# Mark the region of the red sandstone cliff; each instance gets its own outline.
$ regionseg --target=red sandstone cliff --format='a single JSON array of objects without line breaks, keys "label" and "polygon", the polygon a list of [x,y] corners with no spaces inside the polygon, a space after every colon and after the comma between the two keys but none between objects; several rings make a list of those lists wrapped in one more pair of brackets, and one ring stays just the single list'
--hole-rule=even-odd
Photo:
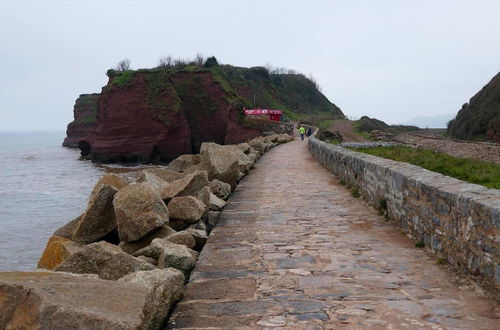
[{"label": "red sandstone cliff", "polygon": [[92,100],[96,101],[95,121],[90,121],[91,105],[86,104],[88,96],[83,94],[75,104],[75,121],[69,124],[64,145],[74,147],[80,143],[80,148],[86,157],[100,162],[136,162],[169,161],[182,154],[198,152],[202,142],[211,141],[221,144],[242,142],[260,135],[261,131],[242,127],[238,122],[239,109],[234,108],[231,102],[235,95],[229,95],[214,78],[210,71],[169,73],[157,70],[139,72],[128,72],[111,75],[109,82],[103,89],[101,94],[92,94]]},{"label": "red sandstone cliff", "polygon": [[76,101],[74,107],[74,121],[67,125],[67,136],[63,142],[63,146],[72,147],[77,148],[79,141],[88,139],[91,135],[91,133],[95,126],[100,94],[96,93],[97,94],[82,94]]},{"label": "red sandstone cliff", "polygon": [[179,66],[131,71],[108,71],[109,81],[100,94],[81,95],[75,104],[74,111],[75,120],[68,125],[67,137],[62,145],[81,148],[84,157],[100,162],[167,162],[185,153],[198,153],[202,142],[210,141],[220,144],[234,144],[248,140],[260,135],[262,130],[269,130],[269,125],[253,125],[243,118],[241,110],[245,107],[260,106],[285,110],[289,114],[295,111],[301,114],[320,114],[322,118],[344,118],[343,113],[320,92],[312,81],[300,74],[270,74],[264,67],[242,68],[225,65],[218,65],[215,60],[207,67],[188,64]]}]

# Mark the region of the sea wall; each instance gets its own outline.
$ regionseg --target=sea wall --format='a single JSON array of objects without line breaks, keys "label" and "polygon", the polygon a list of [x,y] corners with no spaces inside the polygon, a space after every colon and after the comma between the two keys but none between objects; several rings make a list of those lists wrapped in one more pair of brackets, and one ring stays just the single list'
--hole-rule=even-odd
[{"label": "sea wall", "polygon": [[476,279],[489,288],[498,292],[500,284],[500,190],[486,188],[482,186],[471,184],[409,164],[360,153],[321,141],[313,136],[309,139],[308,146],[311,153],[320,163],[334,173],[349,187],[388,218],[395,220],[406,233],[417,242],[423,243],[443,261],[445,260],[459,270],[476,276]]}]

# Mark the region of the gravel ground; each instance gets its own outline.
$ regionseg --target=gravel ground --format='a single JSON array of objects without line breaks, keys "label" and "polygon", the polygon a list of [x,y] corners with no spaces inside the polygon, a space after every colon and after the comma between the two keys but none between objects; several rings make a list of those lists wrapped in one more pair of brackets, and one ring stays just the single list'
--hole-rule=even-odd
[{"label": "gravel ground", "polygon": [[378,141],[380,142],[356,142],[358,143],[351,142],[345,143],[341,143],[340,146],[346,148],[360,148],[365,149],[363,148],[383,147],[390,147],[394,146],[403,145],[402,143],[394,142],[384,142]]},{"label": "gravel ground", "polygon": [[412,133],[404,133],[397,136],[394,140],[407,144],[448,154],[453,156],[465,158],[472,158],[495,163],[500,164],[500,145],[498,144],[481,143],[473,142],[463,142],[448,140],[443,138],[439,138]]}]

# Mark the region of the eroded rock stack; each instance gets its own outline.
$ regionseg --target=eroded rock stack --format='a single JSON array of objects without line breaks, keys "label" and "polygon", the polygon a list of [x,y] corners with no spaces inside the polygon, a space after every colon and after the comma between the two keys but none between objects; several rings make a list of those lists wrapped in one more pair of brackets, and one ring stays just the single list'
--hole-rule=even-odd
[{"label": "eroded rock stack", "polygon": [[[86,211],[82,215],[55,231],[39,261],[38,268],[46,270],[31,273],[13,272],[0,273],[0,328],[14,328],[18,325],[25,325],[29,327],[59,329],[70,327],[76,329],[92,325],[92,328],[155,329],[162,326],[170,308],[180,296],[182,288],[192,269],[200,252],[237,182],[248,173],[258,158],[269,149],[278,144],[292,141],[291,137],[285,134],[265,136],[237,145],[220,145],[213,143],[202,143],[200,155],[182,155],[165,167],[158,167],[122,174],[107,173],[98,181],[91,194]],[[130,290],[130,298],[120,296],[127,296],[124,290]],[[110,300],[109,305],[102,300]]]}]

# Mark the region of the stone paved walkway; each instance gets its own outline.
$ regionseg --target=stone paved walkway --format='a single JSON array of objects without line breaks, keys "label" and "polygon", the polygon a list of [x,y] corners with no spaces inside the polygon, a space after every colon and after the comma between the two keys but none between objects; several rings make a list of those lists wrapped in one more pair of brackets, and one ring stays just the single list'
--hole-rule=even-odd
[{"label": "stone paved walkway", "polygon": [[436,263],[436,257],[416,247],[395,225],[387,222],[361,200],[353,198],[345,187],[340,185],[333,175],[316,162],[307,151],[306,142],[296,141],[273,149],[262,157],[248,176],[240,183],[203,250],[182,298],[170,318],[169,328],[225,328],[350,329],[500,329],[500,309],[496,303],[479,297],[468,288],[460,288],[450,280],[452,274]]}]

